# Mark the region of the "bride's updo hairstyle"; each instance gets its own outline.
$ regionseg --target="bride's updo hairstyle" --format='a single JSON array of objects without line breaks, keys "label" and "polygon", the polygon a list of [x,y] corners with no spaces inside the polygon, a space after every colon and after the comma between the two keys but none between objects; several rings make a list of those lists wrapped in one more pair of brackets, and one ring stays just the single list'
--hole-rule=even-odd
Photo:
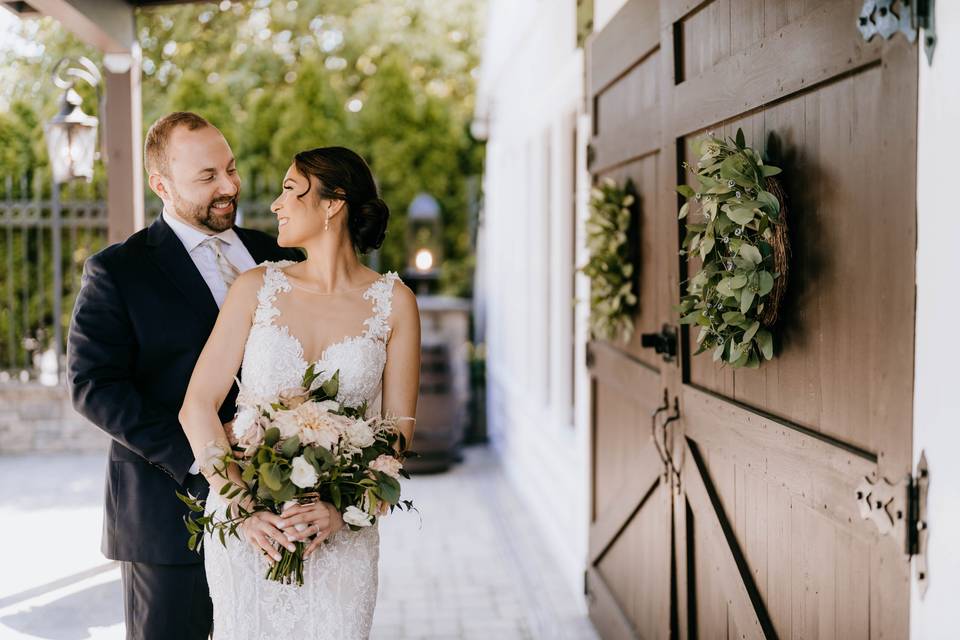
[{"label": "bride's updo hairstyle", "polygon": [[[322,147],[296,153],[294,163],[298,172],[306,178],[315,177],[319,182],[318,196],[325,199],[344,200],[347,205],[347,226],[354,249],[363,254],[380,247],[385,237],[389,214],[389,207],[379,196],[370,168],[361,156],[345,147]],[[303,198],[310,190],[312,185],[308,185],[307,190],[298,197]]]}]

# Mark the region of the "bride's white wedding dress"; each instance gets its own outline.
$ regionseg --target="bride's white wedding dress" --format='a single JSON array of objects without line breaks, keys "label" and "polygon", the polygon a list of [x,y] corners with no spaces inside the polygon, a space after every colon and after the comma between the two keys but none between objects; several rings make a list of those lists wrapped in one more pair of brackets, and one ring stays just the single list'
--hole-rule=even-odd
[{"label": "bride's white wedding dress", "polygon": [[[228,537],[226,547],[209,534],[204,541],[206,573],[214,610],[214,638],[228,640],[279,638],[346,640],[368,638],[378,590],[379,531],[376,524],[355,532],[344,526],[305,561],[303,586],[286,585],[264,578],[269,564],[261,552],[245,541]],[[301,343],[279,319],[280,313],[275,304],[277,293],[290,291],[291,285],[282,269],[294,262],[267,262],[254,320],[246,343],[242,364],[242,383],[259,396],[272,396],[284,389],[299,385],[307,367]],[[362,295],[372,302],[372,315],[366,320],[364,333],[334,343],[325,350],[315,367],[329,373],[340,370],[338,400],[354,406],[367,402],[371,413],[379,413],[383,369],[385,364],[393,286],[398,276],[393,271],[380,277]],[[213,491],[207,500],[207,512],[223,517],[225,502]]]}]

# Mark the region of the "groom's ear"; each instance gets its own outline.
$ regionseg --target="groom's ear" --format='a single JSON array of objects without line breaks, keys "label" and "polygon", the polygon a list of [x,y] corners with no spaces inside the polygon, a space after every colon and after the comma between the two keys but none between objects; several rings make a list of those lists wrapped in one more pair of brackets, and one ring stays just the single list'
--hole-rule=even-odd
[{"label": "groom's ear", "polygon": [[161,175],[157,173],[152,173],[148,175],[148,184],[151,190],[160,198],[165,201],[169,196],[166,186]]}]

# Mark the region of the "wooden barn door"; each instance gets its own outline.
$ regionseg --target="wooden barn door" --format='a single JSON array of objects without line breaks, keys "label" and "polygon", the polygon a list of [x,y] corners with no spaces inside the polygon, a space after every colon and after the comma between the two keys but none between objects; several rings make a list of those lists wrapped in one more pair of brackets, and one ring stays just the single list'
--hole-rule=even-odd
[{"label": "wooden barn door", "polygon": [[663,197],[664,167],[660,152],[661,56],[659,37],[659,10],[657,0],[630,3],[590,46],[589,84],[593,116],[593,133],[587,160],[594,179],[613,178],[621,185],[628,184],[635,197],[637,290],[640,302],[632,339],[628,342],[592,342],[588,348],[593,393],[592,470],[592,515],[586,584],[592,619],[603,637],[664,637],[669,634],[672,584],[671,557],[671,489],[659,454],[650,436],[654,418],[661,422],[671,413],[664,400],[672,367],[640,343],[642,333],[657,332],[670,317],[670,283],[665,277],[675,259],[676,216],[665,215],[664,204],[676,201],[672,196]]},{"label": "wooden barn door", "polygon": [[[901,503],[885,504],[865,520],[857,493],[866,480],[899,482],[911,472],[915,252],[917,47],[900,34],[865,42],[857,26],[863,0],[632,0],[590,44],[588,85],[594,117],[593,176],[632,177],[640,192],[641,274],[637,337],[628,345],[591,345],[594,394],[593,516],[588,584],[591,615],[604,637],[682,638],[908,638],[910,567],[901,536],[880,534],[876,523],[888,514],[901,535],[905,520]],[[756,370],[721,368],[707,355],[694,356],[696,331],[679,330],[679,357],[670,363],[638,345],[642,335],[677,322],[670,305],[678,301],[688,269],[677,253],[682,233],[673,186],[686,180],[680,163],[696,160],[690,145],[707,131],[732,137],[739,127],[751,144],[784,170],[793,251],[789,287],[775,335],[777,357]],[[667,441],[678,473],[668,475],[650,439],[650,417],[667,389],[669,409],[658,416],[658,434]]]}]

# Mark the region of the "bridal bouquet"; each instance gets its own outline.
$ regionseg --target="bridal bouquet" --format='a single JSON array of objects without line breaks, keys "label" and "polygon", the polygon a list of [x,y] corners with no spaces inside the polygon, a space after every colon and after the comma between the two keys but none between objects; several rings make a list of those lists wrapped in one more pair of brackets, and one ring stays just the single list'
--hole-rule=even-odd
[{"label": "bridal bouquet", "polygon": [[[232,428],[234,444],[229,452],[214,444],[209,445],[200,463],[202,469],[211,470],[228,481],[219,492],[229,502],[223,518],[204,514],[203,500],[178,493],[178,497],[190,507],[193,516],[185,518],[191,549],[200,550],[204,533],[216,534],[225,546],[228,534],[239,538],[237,531],[241,523],[257,511],[267,510],[278,515],[291,505],[322,501],[333,504],[341,513],[345,524],[353,531],[373,525],[378,517],[397,507],[412,509],[412,501],[400,501],[400,477],[410,478],[402,466],[403,459],[394,446],[397,442],[401,451],[406,450],[406,442],[394,419],[378,417],[365,418],[367,406],[351,407],[336,401],[340,372],[325,380],[311,365],[304,375],[301,386],[287,389],[274,398],[258,398],[241,384]],[[294,552],[280,546],[281,559],[269,568],[266,578],[285,583],[303,584],[303,554],[308,544],[298,541]],[[240,468],[243,484],[234,483],[226,474],[231,463]]]}]

